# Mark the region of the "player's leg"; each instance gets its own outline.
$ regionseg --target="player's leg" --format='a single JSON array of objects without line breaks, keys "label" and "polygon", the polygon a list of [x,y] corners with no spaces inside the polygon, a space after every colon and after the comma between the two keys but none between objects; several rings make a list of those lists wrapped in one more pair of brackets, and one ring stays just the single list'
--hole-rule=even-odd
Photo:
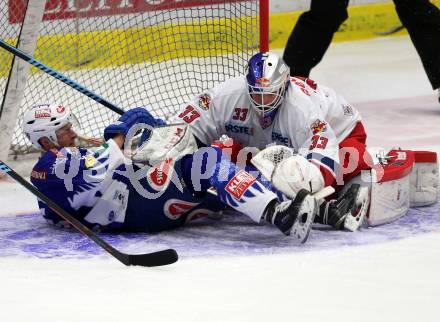
[{"label": "player's leg", "polygon": [[301,242],[305,242],[309,234],[317,208],[315,199],[306,190],[299,193],[293,201],[279,202],[276,194],[261,183],[251,174],[243,169],[240,169],[226,157],[222,153],[220,149],[209,147],[197,151],[194,155],[186,156],[183,161],[183,177],[186,184],[196,194],[202,194],[210,187],[214,187],[220,200],[237,211],[246,215],[256,222],[266,221],[274,225],[286,235],[292,235]]},{"label": "player's leg", "polygon": [[312,68],[320,62],[331,42],[334,34],[340,26],[348,17],[347,8],[349,0],[312,0],[310,10],[301,14],[287,42],[284,53],[283,58],[286,63],[291,69],[290,75],[308,77]]},{"label": "player's leg", "polygon": [[[179,162],[168,164],[161,164],[151,167],[144,165],[141,169],[135,165],[125,164],[121,165],[115,172],[112,179],[119,182],[124,183],[128,190],[128,197],[125,202],[127,206],[124,221],[124,231],[137,232],[158,232],[177,228],[182,226],[194,215],[194,211],[200,214],[202,200],[193,195],[191,191],[181,184],[180,177],[180,167]],[[213,211],[220,210],[217,204],[211,202],[209,211]]]},{"label": "player's leg", "polygon": [[324,187],[324,182],[318,168],[302,156],[292,152],[289,148],[282,146],[272,146],[262,151],[253,158],[252,162],[266,178],[270,178],[272,184],[279,190],[288,196],[293,197],[297,195],[302,188],[314,193],[320,207],[319,214],[316,218],[318,223],[328,224],[338,229],[356,230],[362,222],[365,212],[368,201],[368,189],[365,187],[355,186],[351,187],[337,199],[324,200],[324,198],[333,192],[327,193],[327,190],[332,187]]},{"label": "player's leg", "polygon": [[434,90],[440,88],[440,9],[428,0],[394,0],[396,11],[402,23],[407,29],[414,45],[420,57],[427,75]]}]

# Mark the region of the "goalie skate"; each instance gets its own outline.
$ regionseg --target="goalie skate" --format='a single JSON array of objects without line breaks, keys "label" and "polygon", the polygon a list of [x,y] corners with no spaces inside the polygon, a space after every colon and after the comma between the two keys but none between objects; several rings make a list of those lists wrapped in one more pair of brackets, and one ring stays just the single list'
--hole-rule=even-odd
[{"label": "goalie skate", "polygon": [[299,191],[295,199],[280,203],[276,202],[268,212],[265,219],[280,229],[285,235],[290,236],[302,243],[306,242],[311,230],[315,215],[316,215],[318,207],[317,208],[316,199],[306,190],[304,189]]},{"label": "goalie skate", "polygon": [[368,187],[362,187],[358,184],[353,184],[341,197],[336,200],[324,203],[321,207],[321,215],[322,223],[335,227],[336,229],[354,231],[358,230],[363,223],[368,210],[369,202]]}]

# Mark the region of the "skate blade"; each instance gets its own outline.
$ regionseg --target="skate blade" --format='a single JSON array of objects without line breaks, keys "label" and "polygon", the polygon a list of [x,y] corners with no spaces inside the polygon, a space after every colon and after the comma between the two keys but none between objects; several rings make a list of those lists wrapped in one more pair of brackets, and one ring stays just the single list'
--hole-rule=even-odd
[{"label": "skate blade", "polygon": [[298,212],[298,216],[296,220],[291,229],[290,234],[293,238],[298,240],[301,243],[305,243],[307,240],[310,233],[315,216],[317,212],[317,203],[315,198],[311,195],[307,195],[304,199]]},{"label": "skate blade", "polygon": [[358,230],[363,224],[368,210],[369,204],[368,187],[361,187],[357,197],[356,204],[358,204],[358,208],[356,210],[355,215],[351,214],[347,214],[344,224],[344,228],[349,231],[353,232]]}]

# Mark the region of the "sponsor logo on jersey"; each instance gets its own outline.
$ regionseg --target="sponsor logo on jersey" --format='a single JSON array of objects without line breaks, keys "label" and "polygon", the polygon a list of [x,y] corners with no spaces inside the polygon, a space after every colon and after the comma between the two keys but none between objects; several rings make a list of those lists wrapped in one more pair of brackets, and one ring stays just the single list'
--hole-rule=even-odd
[{"label": "sponsor logo on jersey", "polygon": [[32,170],[31,175],[32,178],[39,180],[46,180],[47,178],[47,171],[41,170],[42,171],[36,170]]},{"label": "sponsor logo on jersey", "polygon": [[147,180],[151,187],[157,191],[161,191],[165,189],[170,181],[170,177],[172,173],[174,160],[170,158],[165,160],[154,166],[149,169],[147,173]]},{"label": "sponsor logo on jersey", "polygon": [[88,168],[92,167],[96,164],[97,160],[91,155],[87,155],[85,158],[85,164],[86,168]]},{"label": "sponsor logo on jersey", "polygon": [[282,133],[272,132],[272,141],[279,142],[286,146],[292,146],[290,138],[281,134]]},{"label": "sponsor logo on jersey", "polygon": [[198,205],[199,203],[190,202],[178,199],[170,199],[165,203],[164,208],[164,213],[166,217],[172,220],[176,220]]},{"label": "sponsor logo on jersey", "polygon": [[324,121],[322,121],[318,119],[313,123],[311,124],[310,129],[312,130],[313,134],[322,133],[320,132],[325,132],[327,129],[327,123]]},{"label": "sponsor logo on jersey", "polygon": [[41,108],[34,111],[35,115],[34,113],[35,118],[51,118],[51,112],[50,108]]},{"label": "sponsor logo on jersey", "polygon": [[353,107],[351,105],[347,104],[343,104],[342,107],[344,115],[348,116],[352,116],[354,114],[353,109]]},{"label": "sponsor logo on jersey", "polygon": [[211,98],[209,94],[205,93],[199,96],[198,106],[202,109],[206,111],[209,110],[211,101]]},{"label": "sponsor logo on jersey", "polygon": [[228,183],[225,188],[226,192],[227,191],[237,199],[241,199],[241,198],[245,192],[256,180],[257,179],[247,172],[243,170],[240,170]]},{"label": "sponsor logo on jersey", "polygon": [[254,129],[251,127],[244,126],[231,123],[226,123],[225,126],[225,131],[227,132],[244,134],[251,135],[253,135]]},{"label": "sponsor logo on jersey", "polygon": [[117,190],[114,193],[114,194],[112,199],[117,201],[122,205],[126,204],[125,203],[125,197],[124,192]]}]

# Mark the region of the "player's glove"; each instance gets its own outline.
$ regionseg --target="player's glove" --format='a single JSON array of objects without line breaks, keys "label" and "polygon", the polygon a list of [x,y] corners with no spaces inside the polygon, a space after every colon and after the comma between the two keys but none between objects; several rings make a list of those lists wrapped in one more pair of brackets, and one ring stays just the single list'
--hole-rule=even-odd
[{"label": "player's glove", "polygon": [[155,119],[145,108],[139,107],[130,110],[126,112],[114,123],[107,126],[104,131],[104,138],[106,141],[112,138],[118,134],[122,134],[126,135],[132,126],[136,124],[143,123],[152,126],[163,125],[164,121],[160,119]]},{"label": "player's glove", "polygon": [[[140,146],[150,137],[151,131],[147,129],[144,129],[141,136],[140,140],[138,144],[138,146]],[[163,119],[157,118],[156,121],[155,126],[161,126],[166,125],[166,123]]]}]

